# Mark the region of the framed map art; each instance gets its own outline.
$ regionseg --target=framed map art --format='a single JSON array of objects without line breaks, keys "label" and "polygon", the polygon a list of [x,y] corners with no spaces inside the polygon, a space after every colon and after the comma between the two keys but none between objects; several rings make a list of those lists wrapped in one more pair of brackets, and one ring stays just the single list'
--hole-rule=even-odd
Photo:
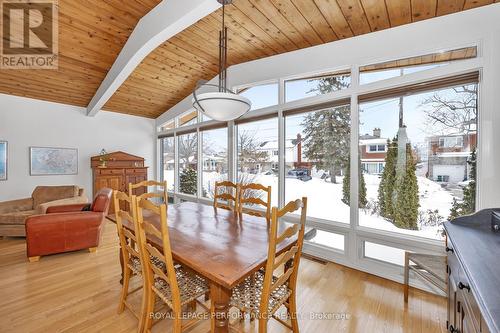
[{"label": "framed map art", "polygon": [[34,176],[43,175],[73,175],[78,174],[78,150],[75,148],[60,148],[38,147],[30,147],[30,175]]}]

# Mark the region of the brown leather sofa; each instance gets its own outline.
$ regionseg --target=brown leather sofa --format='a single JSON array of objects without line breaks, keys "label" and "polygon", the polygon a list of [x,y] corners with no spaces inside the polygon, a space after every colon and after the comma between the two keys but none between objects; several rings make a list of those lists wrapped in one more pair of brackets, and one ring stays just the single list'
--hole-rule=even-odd
[{"label": "brown leather sofa", "polygon": [[4,236],[18,236],[25,237],[25,219],[31,215],[44,214],[49,207],[60,205],[73,204],[88,203],[88,200],[84,193],[84,190],[74,185],[68,186],[39,186],[35,188],[30,198],[21,199],[3,202],[0,202],[0,238]]},{"label": "brown leather sofa", "polygon": [[49,207],[44,215],[37,215],[31,216],[26,219],[26,231],[27,255],[30,262],[38,261],[41,256],[52,254],[61,253],[84,249],[88,249],[94,253],[99,244],[101,236],[103,223],[108,212],[111,201],[112,189],[103,188],[97,193],[91,205],[79,204]]}]

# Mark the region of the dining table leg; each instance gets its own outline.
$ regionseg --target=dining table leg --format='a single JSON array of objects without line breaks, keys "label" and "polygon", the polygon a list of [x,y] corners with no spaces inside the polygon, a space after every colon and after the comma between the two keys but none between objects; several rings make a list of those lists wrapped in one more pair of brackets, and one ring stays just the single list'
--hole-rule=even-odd
[{"label": "dining table leg", "polygon": [[213,282],[210,285],[211,311],[211,333],[229,333],[229,314],[231,290]]}]

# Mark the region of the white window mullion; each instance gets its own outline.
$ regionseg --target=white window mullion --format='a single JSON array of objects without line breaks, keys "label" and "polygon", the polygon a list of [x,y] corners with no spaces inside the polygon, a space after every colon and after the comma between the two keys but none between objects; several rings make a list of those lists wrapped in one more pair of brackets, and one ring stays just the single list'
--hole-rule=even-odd
[{"label": "white window mullion", "polygon": [[[174,137],[174,194],[180,193],[179,192],[179,138],[176,134]],[[178,202],[177,198],[178,197],[174,195],[174,202],[176,203]]]},{"label": "white window mullion", "polygon": [[278,161],[279,165],[278,170],[278,203],[279,207],[284,207],[285,203],[285,163],[286,149],[285,126],[285,120],[283,116],[282,107],[285,101],[285,81],[282,79],[280,79],[278,93],[279,91],[278,102],[279,107],[278,114],[278,142],[279,152]]},{"label": "white window mullion", "polygon": [[197,176],[197,197],[202,199],[203,195],[203,163],[203,145],[201,132],[198,127],[196,134],[197,136]]},{"label": "white window mullion", "polygon": [[[356,262],[359,256],[358,254],[359,250],[358,238],[356,232],[358,225],[358,207],[359,171],[358,147],[359,133],[359,116],[358,97],[356,93],[352,94],[350,99],[351,121],[350,150],[350,224],[351,230],[346,240],[345,248],[346,250],[346,254],[352,262]],[[355,91],[356,91],[359,86],[359,67],[355,65],[351,70],[351,84]]]},{"label": "white window mullion", "polygon": [[228,180],[236,183],[237,181],[237,138],[236,127],[233,120],[228,123],[227,140],[229,141],[227,142],[228,146],[227,150],[228,154]]}]

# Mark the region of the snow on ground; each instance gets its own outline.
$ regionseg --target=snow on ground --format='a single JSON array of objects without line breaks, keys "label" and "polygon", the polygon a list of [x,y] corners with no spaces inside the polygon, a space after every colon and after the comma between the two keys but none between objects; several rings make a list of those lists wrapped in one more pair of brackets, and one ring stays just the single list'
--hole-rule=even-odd
[{"label": "snow on ground", "polygon": [[[294,200],[303,196],[308,197],[308,216],[317,218],[345,223],[350,223],[350,207],[342,202],[342,177],[337,177],[337,183],[335,184],[314,177],[310,181],[304,182],[298,179],[286,178],[285,183],[285,189],[286,201]],[[437,183],[422,176],[418,176],[419,195],[420,205],[419,211],[423,213],[429,210],[437,210],[444,221],[448,217],[453,198],[452,193],[444,189]],[[418,230],[408,230],[398,228],[388,221],[367,209],[359,209],[359,222],[361,226],[430,238],[442,239],[440,233],[441,227],[420,225]],[[272,186],[272,205],[278,205],[278,177],[274,175],[256,174],[246,174],[247,179],[268,186]],[[376,202],[380,180],[379,175],[364,175],[367,189],[367,197],[368,201]],[[222,176],[215,172],[203,172],[203,188],[211,195],[215,181],[221,180]],[[173,171],[165,171],[165,178],[169,184],[173,184]],[[315,240],[322,243],[323,241]]]}]

